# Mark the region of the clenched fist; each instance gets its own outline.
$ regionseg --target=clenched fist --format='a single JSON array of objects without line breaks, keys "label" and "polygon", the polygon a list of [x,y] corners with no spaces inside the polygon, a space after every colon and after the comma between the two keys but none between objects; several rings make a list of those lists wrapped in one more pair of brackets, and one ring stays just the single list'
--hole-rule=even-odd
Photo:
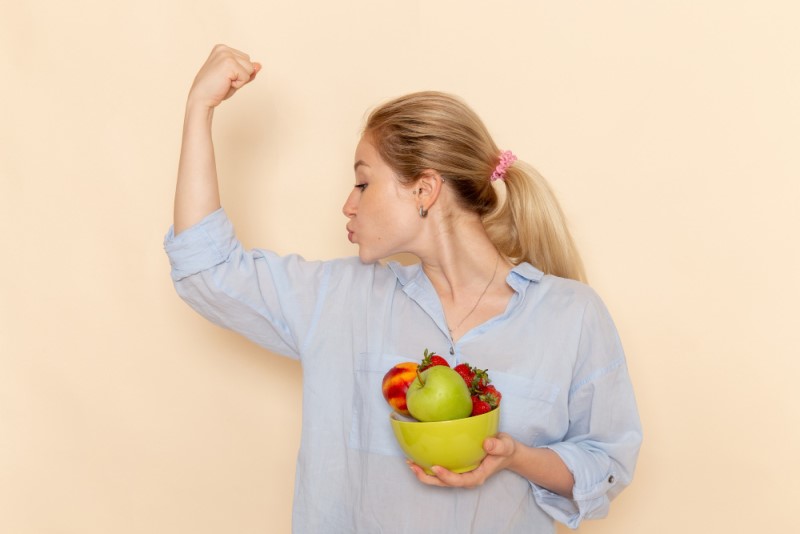
[{"label": "clenched fist", "polygon": [[189,108],[196,105],[213,108],[230,97],[240,88],[254,79],[261,68],[261,64],[251,61],[249,55],[224,45],[216,45],[206,61],[199,71],[189,92],[188,103]]}]

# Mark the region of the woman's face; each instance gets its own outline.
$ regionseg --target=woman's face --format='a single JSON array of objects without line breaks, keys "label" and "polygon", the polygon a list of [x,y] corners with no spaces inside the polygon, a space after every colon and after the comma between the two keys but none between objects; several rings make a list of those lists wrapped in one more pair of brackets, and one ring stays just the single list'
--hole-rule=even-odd
[{"label": "woman's face", "polygon": [[374,146],[363,137],[356,148],[354,169],[355,173],[355,185],[343,207],[343,213],[349,220],[346,226],[349,241],[359,245],[359,257],[365,263],[370,263],[394,254],[413,251],[414,240],[418,233],[419,218],[417,210],[417,202],[412,189],[399,183],[394,172],[380,157]]}]

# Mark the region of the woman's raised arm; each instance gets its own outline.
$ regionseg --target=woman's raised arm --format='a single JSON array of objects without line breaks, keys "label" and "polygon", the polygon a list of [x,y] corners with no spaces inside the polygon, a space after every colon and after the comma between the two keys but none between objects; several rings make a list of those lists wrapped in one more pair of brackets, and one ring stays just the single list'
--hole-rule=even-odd
[{"label": "woman's raised arm", "polygon": [[248,55],[223,45],[216,45],[196,76],[187,100],[174,206],[174,231],[176,235],[198,222],[204,217],[220,207],[220,203],[215,160],[211,130],[214,108],[231,96],[240,88],[254,79],[261,68],[260,64],[251,61]]}]

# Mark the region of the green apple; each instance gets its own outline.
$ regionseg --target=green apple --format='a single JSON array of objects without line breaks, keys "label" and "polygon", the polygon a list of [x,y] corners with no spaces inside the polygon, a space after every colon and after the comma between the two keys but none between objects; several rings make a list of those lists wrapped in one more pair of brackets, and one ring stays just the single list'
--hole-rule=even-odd
[{"label": "green apple", "polygon": [[433,366],[420,373],[409,386],[406,396],[408,410],[413,417],[423,422],[459,419],[470,416],[472,409],[472,402],[469,390],[463,378],[451,368],[446,366]]}]

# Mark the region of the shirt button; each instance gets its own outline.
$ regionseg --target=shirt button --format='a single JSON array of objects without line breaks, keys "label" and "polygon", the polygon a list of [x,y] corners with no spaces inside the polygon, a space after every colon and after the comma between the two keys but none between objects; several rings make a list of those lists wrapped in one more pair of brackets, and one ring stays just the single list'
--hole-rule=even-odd
[{"label": "shirt button", "polygon": [[450,347],[450,352],[449,350],[450,355],[454,355],[454,348],[452,347]]},{"label": "shirt button", "polygon": [[611,484],[613,484],[615,481],[615,477],[612,475],[610,475],[608,479],[608,483]]}]

